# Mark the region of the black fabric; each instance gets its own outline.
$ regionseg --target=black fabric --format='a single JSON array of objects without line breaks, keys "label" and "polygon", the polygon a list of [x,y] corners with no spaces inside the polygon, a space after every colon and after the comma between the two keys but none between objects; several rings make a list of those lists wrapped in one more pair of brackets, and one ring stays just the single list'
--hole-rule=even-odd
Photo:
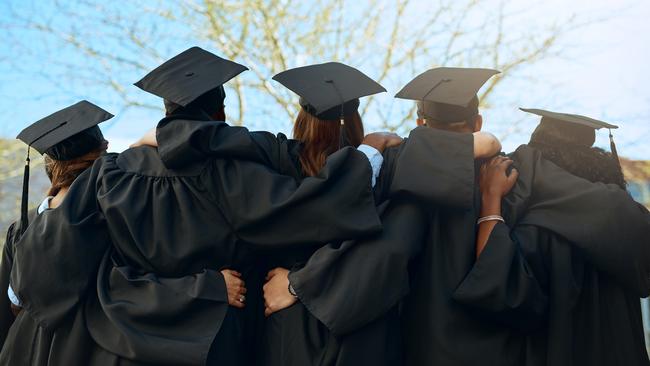
[{"label": "black fabric", "polygon": [[639,297],[630,291],[626,291],[614,278],[587,261],[580,251],[565,239],[547,230],[531,225],[516,225],[512,230],[500,222],[494,229],[484,250],[473,268],[454,295],[455,299],[488,317],[502,322],[515,329],[526,329],[525,336],[512,333],[508,353],[521,355],[521,365],[646,365],[650,364],[645,346]]},{"label": "black fabric", "polygon": [[[151,363],[159,365],[198,365],[213,357],[209,352],[214,340],[227,342],[217,352],[233,352],[245,356],[237,362],[247,366],[251,339],[247,332],[249,310],[239,311],[228,307],[218,271],[223,268],[238,269],[247,279],[255,270],[255,260],[250,254],[254,248],[290,245],[310,245],[366,235],[381,229],[369,183],[371,170],[366,158],[350,147],[331,155],[320,175],[298,182],[292,177],[279,174],[260,164],[227,158],[204,159],[179,169],[166,169],[155,148],[141,147],[102,157],[72,185],[64,202],[56,209],[40,215],[21,239],[12,273],[12,282],[26,309],[38,324],[49,330],[64,329],[81,305],[92,340],[98,345],[88,364],[97,364],[111,353],[121,362]],[[248,292],[247,303],[260,302],[261,293]],[[236,146],[233,157],[241,146],[257,144],[250,136],[246,143]],[[178,127],[189,121],[173,121],[168,125]],[[49,273],[46,282],[39,273]],[[235,128],[240,137],[243,131]]]},{"label": "black fabric", "polygon": [[11,310],[11,303],[6,293],[7,290],[10,284],[10,276],[14,258],[14,247],[20,236],[19,233],[19,223],[15,222],[10,225],[10,226],[7,232],[2,253],[2,260],[0,263],[0,350],[4,343],[8,332],[15,319],[15,317]]},{"label": "black fabric", "polygon": [[[528,313],[520,313],[514,320],[526,317],[527,322],[515,328],[505,327],[499,314],[486,315],[463,306],[452,297],[474,266],[476,237],[474,228],[478,214],[479,196],[475,193],[475,209],[468,211],[438,209],[430,211],[430,215],[426,243],[411,272],[411,290],[402,307],[405,360],[406,365],[440,364],[445,365],[522,365],[525,356],[524,349],[512,347],[540,319],[532,316],[541,312],[541,302],[511,297],[504,302],[492,301],[506,306],[513,303],[523,302],[530,305]],[[613,185],[594,184],[574,176],[542,158],[538,151],[522,145],[512,156],[519,171],[519,180],[505,201],[504,214],[507,223],[537,225],[571,240],[573,247],[585,250],[589,259],[617,277],[638,294],[646,293],[648,273],[645,265],[648,255],[645,246],[639,245],[640,239],[647,236],[644,222],[646,215],[626,192]],[[512,262],[512,268],[522,268],[523,262]],[[525,288],[532,292],[538,290],[532,283]]]}]

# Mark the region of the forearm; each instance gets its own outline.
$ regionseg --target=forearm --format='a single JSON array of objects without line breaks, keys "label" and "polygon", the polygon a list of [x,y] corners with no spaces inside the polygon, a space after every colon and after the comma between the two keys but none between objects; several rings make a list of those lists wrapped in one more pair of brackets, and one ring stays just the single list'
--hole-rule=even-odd
[{"label": "forearm", "polygon": [[[491,234],[498,221],[496,220],[491,220],[489,221],[485,221],[479,224],[478,227],[476,247],[476,258],[478,258],[487,244]],[[482,204],[480,212],[480,217],[485,217],[495,215],[501,215],[501,198],[497,196],[482,195]]]}]

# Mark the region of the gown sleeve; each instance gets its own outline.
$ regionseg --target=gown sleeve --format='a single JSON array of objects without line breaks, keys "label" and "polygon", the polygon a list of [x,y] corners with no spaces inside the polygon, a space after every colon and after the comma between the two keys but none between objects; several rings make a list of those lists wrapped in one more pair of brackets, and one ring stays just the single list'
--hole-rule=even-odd
[{"label": "gown sleeve", "polygon": [[13,250],[17,232],[17,224],[13,223],[9,228],[6,235],[6,238],[2,252],[2,258],[0,264],[0,350],[4,343],[10,327],[13,323],[15,318],[11,310],[11,303],[6,294],[8,288],[10,284],[10,276],[13,264]]},{"label": "gown sleeve", "polygon": [[80,302],[90,287],[95,285],[97,268],[105,252],[110,245],[110,238],[97,202],[95,192],[95,181],[98,163],[80,175],[71,187],[65,199],[60,206],[53,210],[48,210],[35,217],[15,247],[14,263],[11,274],[11,284],[26,311],[44,327],[55,327],[63,321]]},{"label": "gown sleeve", "polygon": [[298,181],[292,177],[279,174],[260,164],[230,159],[214,159],[205,183],[210,189],[214,203],[218,205],[238,238],[252,244],[266,246],[324,243],[358,237],[376,232],[381,229],[381,223],[377,214],[371,184],[372,169],[364,154],[348,146],[329,156],[325,166],[318,175]]},{"label": "gown sleeve", "polygon": [[474,203],[473,199],[475,179],[473,143],[473,134],[450,132],[421,126],[411,131],[409,136],[402,145],[399,152],[393,162],[394,166],[386,168],[393,171],[388,190],[389,195],[393,197],[403,195],[427,204],[464,209],[471,209]]},{"label": "gown sleeve", "polygon": [[159,123],[156,133],[158,145],[158,153],[167,168],[177,168],[198,161],[213,157],[225,157],[246,160],[263,164],[276,171],[283,173],[283,166],[287,151],[286,137],[281,134],[277,136],[264,131],[252,132],[245,127],[231,126],[224,122],[211,121],[177,120],[164,120]]},{"label": "gown sleeve", "polygon": [[288,274],[290,281],[301,301],[310,312],[338,336],[346,334],[358,329],[385,314],[399,302],[409,292],[409,279],[408,272],[409,262],[419,250],[426,231],[426,215],[418,206],[405,202],[385,202],[381,208],[384,228],[381,233],[355,241],[348,241],[338,245],[330,244],[322,247],[313,254],[305,266]]},{"label": "gown sleeve", "polygon": [[544,263],[542,245],[543,238],[537,227],[531,226],[518,227],[511,235],[509,227],[502,223],[498,223],[492,232],[485,248],[470,271],[453,293],[452,298],[456,301],[467,306],[485,317],[524,331],[532,331],[542,326],[546,317],[549,302],[546,285],[548,276]]},{"label": "gown sleeve", "polygon": [[[408,139],[399,147],[399,154],[390,162],[394,166],[386,167],[386,160],[381,170],[391,171],[390,183],[384,182],[390,195],[403,195],[419,199],[432,204],[468,209],[473,205],[474,176],[473,135],[445,131],[424,127],[418,127],[411,132]],[[162,159],[168,167],[177,166],[209,157],[228,157],[252,161],[265,165],[281,173],[285,173],[287,157],[290,153],[285,137],[278,137],[266,132],[251,132],[243,127],[232,127],[222,122],[186,121],[160,122],[157,131],[158,149]]]},{"label": "gown sleeve", "polygon": [[650,294],[650,215],[647,209],[633,200],[627,192],[616,185],[590,182],[569,173],[543,158],[531,148],[524,147],[517,150],[513,156],[520,174],[517,184],[511,193],[505,198],[504,217],[508,223],[533,225],[544,228],[564,238],[583,253],[586,259],[602,270],[616,278],[621,284],[643,298]]}]

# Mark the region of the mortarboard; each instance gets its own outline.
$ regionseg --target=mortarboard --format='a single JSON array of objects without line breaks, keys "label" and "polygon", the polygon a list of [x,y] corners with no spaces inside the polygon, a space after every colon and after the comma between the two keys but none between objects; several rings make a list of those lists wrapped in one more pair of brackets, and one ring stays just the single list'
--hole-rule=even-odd
[{"label": "mortarboard", "polygon": [[303,109],[312,115],[323,120],[338,120],[355,112],[360,104],[358,98],[386,91],[382,86],[357,69],[338,62],[330,62],[312,65],[286,70],[276,75],[272,78],[300,96],[300,104]]},{"label": "mortarboard", "polygon": [[150,72],[134,85],[145,91],[184,107],[213,89],[220,88],[220,95],[225,98],[222,85],[248,68],[235,62],[227,60],[198,47],[192,47],[168,60]]},{"label": "mortarboard", "polygon": [[[581,115],[555,112],[540,109],[520,108],[521,111],[541,116],[540,128],[544,124],[552,124],[556,126],[565,126],[565,129],[572,128],[577,133],[567,133],[568,137],[572,137],[579,144],[591,146],[595,139],[595,131],[605,127],[609,130],[610,146],[613,157],[617,162],[619,161],[616,146],[610,129],[617,129],[619,126]],[[588,133],[579,133],[583,131]]]},{"label": "mortarboard", "polygon": [[344,127],[344,118],[356,112],[359,105],[359,98],[386,91],[382,86],[357,69],[339,62],[330,62],[312,65],[286,70],[276,75],[272,78],[300,96],[299,103],[303,110],[319,119],[329,121],[340,120],[340,139],[339,148],[348,145]]},{"label": "mortarboard", "polygon": [[418,101],[418,117],[445,123],[451,123],[464,121],[478,113],[478,100],[477,93],[484,83],[494,75],[500,73],[498,70],[478,68],[462,68],[440,67],[425,71],[406,84],[395,96],[396,98],[414,100]]},{"label": "mortarboard", "polygon": [[29,180],[30,147],[34,148],[41,154],[47,154],[55,160],[70,160],[81,156],[99,147],[105,141],[97,125],[113,117],[113,115],[90,102],[84,100],[58,111],[32,124],[20,132],[17,138],[24,142],[28,145],[27,156],[24,171],[21,207],[21,229],[23,233],[28,224],[27,217],[27,207]]}]

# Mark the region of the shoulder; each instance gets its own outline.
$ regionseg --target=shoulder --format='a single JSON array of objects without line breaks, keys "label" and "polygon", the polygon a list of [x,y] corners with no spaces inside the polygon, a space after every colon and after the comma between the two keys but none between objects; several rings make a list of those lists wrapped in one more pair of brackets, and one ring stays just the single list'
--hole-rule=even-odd
[{"label": "shoulder", "polygon": [[105,159],[103,172],[104,174],[115,173],[128,173],[141,176],[156,177],[156,178],[163,177],[193,176],[200,175],[206,164],[205,160],[202,162],[190,163],[177,169],[168,169],[164,164],[160,157],[156,148],[148,146],[141,146],[139,147],[131,148],[119,154],[114,155]]}]

